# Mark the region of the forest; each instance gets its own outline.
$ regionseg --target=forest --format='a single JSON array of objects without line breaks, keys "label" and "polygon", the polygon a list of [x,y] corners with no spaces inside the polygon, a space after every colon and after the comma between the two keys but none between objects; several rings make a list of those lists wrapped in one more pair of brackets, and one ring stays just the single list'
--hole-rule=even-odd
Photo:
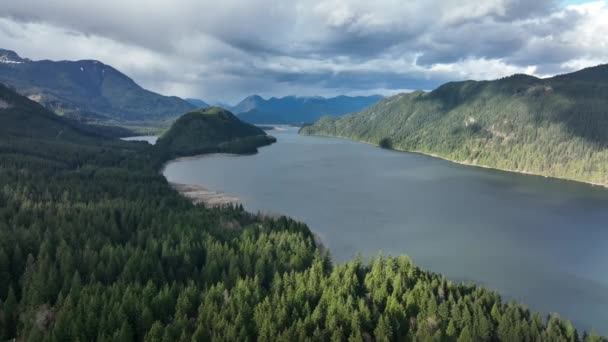
[{"label": "forest", "polygon": [[0,85],[0,340],[30,341],[582,341],[608,341],[594,333],[578,332],[572,324],[556,315],[542,316],[519,304],[503,301],[499,294],[471,284],[454,283],[440,275],[418,269],[407,256],[377,256],[368,261],[357,258],[345,264],[332,264],[330,256],[317,245],[308,226],[285,217],[271,217],[248,213],[239,206],[211,209],[193,205],[171,188],[158,170],[165,157],[147,143],[119,141],[77,126]]},{"label": "forest", "polygon": [[608,185],[608,140],[605,133],[608,129],[608,82],[608,65],[601,65],[572,73],[545,79],[524,75],[515,75],[492,81],[468,81],[447,83],[430,92],[419,91],[401,94],[386,98],[365,110],[339,118],[325,117],[301,130],[302,134],[336,136],[349,138],[399,150],[424,153],[467,164],[496,168],[506,170]]}]

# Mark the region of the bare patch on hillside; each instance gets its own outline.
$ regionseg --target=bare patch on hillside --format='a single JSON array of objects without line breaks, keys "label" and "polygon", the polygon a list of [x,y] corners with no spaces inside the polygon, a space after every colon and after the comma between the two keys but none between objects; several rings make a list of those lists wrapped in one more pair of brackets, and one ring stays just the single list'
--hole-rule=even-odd
[{"label": "bare patch on hillside", "polygon": [[501,139],[503,143],[507,142],[513,138],[514,137],[514,133],[510,133],[504,132],[500,130],[495,126],[497,125],[493,125],[489,128],[489,132],[495,137]]},{"label": "bare patch on hillside", "polygon": [[31,100],[39,103],[42,102],[43,98],[42,94],[32,94],[27,96],[29,100],[30,99]]}]

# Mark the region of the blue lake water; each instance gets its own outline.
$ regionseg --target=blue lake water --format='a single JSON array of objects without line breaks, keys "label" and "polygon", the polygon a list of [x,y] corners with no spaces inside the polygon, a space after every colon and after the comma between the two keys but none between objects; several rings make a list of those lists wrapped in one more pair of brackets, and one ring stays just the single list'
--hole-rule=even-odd
[{"label": "blue lake water", "polygon": [[563,317],[573,320],[579,328],[608,334],[608,190],[579,183],[463,166],[423,155],[390,151],[342,139],[299,136],[294,129],[272,132],[279,141],[251,156],[214,155],[178,160],[168,164],[163,174],[172,182],[196,184],[239,197],[247,210],[287,215],[306,223],[321,236],[336,262],[346,262],[358,253],[367,258],[381,252],[387,254],[407,254],[421,267],[459,281],[472,281],[498,291],[506,298],[526,303],[532,309],[544,312],[558,312]]}]

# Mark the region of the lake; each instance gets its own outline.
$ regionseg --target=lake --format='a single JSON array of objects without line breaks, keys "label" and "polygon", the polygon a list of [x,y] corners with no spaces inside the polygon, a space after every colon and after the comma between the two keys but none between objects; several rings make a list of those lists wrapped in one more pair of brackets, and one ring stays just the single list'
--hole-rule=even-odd
[{"label": "lake", "polygon": [[533,309],[545,312],[559,312],[562,317],[570,319],[580,328],[608,334],[608,190],[580,183],[464,166],[418,154],[391,151],[343,139],[299,136],[295,128],[272,133],[279,141],[251,156],[214,155],[172,161],[163,172],[170,182],[198,184],[239,197],[246,210],[288,215],[304,222],[322,238],[337,263],[347,261],[359,253],[366,258],[381,252],[392,255],[407,254],[422,268],[443,274],[455,281],[471,281],[499,291],[505,298],[523,302]]}]

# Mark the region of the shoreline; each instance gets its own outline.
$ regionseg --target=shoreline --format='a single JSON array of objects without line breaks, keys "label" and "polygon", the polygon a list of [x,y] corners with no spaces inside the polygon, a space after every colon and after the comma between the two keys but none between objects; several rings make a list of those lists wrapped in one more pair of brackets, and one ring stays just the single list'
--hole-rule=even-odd
[{"label": "shoreline", "polygon": [[[586,181],[563,177],[546,175],[525,171],[521,171],[509,169],[505,169],[478,164],[476,164],[454,160],[435,154],[427,152],[410,150],[404,150],[396,148],[385,148],[386,150],[405,153],[410,153],[422,155],[439,159],[463,166],[473,167],[517,174],[529,176],[541,177],[550,179],[573,182],[604,188],[608,190],[608,184],[599,183],[590,181]],[[354,142],[361,143],[381,148],[379,145],[370,142],[359,140],[344,136],[315,134],[300,134],[305,136],[322,137],[336,138],[349,140]]]},{"label": "shoreline", "polygon": [[[206,153],[189,156],[183,156],[168,160],[162,163],[161,167],[159,169],[159,173],[164,176],[164,173],[168,165],[174,162],[184,161],[191,160],[195,160],[219,155],[222,156],[242,156],[255,155],[253,154],[240,154],[224,153],[218,152],[220,153]],[[196,185],[195,183],[191,185]]]},{"label": "shoreline", "polygon": [[[169,186],[178,192],[182,196],[189,200],[195,205],[202,204],[207,208],[220,208],[224,206],[242,204],[239,198],[236,196],[217,191],[212,191],[200,184],[187,184],[167,181]],[[160,173],[165,179],[167,179],[164,173],[167,166],[169,163],[184,160],[190,160],[208,157],[215,155],[240,156],[243,155],[224,153],[215,153],[213,154],[204,154],[192,156],[179,157],[168,161],[163,164]],[[321,252],[329,254],[330,251],[320,234],[309,227],[309,229],[312,234],[314,242]]]},{"label": "shoreline", "polygon": [[198,184],[185,184],[172,182],[168,182],[170,186],[186,198],[192,201],[193,205],[202,204],[207,208],[218,208],[230,205],[236,205],[240,204],[240,198],[220,192],[212,191]]},{"label": "shoreline", "polygon": [[[207,208],[211,209],[216,208],[221,208],[225,206],[241,204],[240,199],[236,196],[226,194],[222,192],[212,191],[199,184],[187,184],[171,182],[168,182],[171,188],[175,190],[181,195],[192,202],[194,205],[203,204]],[[330,251],[320,234],[309,227],[308,227],[313,237],[314,243],[322,254],[330,254]],[[301,222],[307,225],[307,223]]]}]

